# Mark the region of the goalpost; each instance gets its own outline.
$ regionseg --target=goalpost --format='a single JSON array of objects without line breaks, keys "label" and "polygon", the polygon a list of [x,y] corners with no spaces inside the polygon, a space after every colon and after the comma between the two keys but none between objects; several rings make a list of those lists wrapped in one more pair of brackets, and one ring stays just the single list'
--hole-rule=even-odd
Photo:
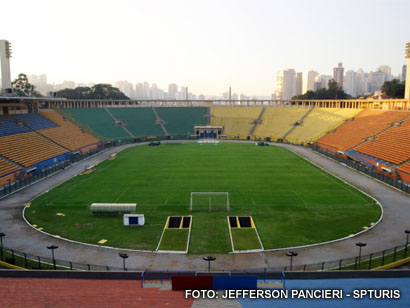
[{"label": "goalpost", "polygon": [[191,192],[190,203],[190,211],[192,212],[193,209],[197,210],[216,211],[228,211],[228,213],[230,209],[229,196],[229,192]]}]

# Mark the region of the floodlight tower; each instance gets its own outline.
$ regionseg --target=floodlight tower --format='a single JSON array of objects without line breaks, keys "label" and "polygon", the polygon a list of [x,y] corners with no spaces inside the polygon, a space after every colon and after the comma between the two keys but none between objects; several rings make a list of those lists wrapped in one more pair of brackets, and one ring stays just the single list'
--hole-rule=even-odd
[{"label": "floodlight tower", "polygon": [[11,84],[10,64],[11,52],[11,44],[6,40],[0,40],[0,57],[1,67],[2,87],[3,91],[12,87]]},{"label": "floodlight tower", "polygon": [[406,78],[405,89],[405,93],[404,98],[406,99],[410,99],[410,42],[406,44],[406,51],[407,65]]}]

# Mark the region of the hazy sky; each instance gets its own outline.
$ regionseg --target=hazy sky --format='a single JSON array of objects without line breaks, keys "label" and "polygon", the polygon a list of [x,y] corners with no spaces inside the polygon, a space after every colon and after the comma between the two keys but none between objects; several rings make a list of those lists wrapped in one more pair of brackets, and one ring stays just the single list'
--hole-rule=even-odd
[{"label": "hazy sky", "polygon": [[113,83],[118,80],[127,80],[133,82],[147,81],[167,90],[169,82],[188,86],[190,91],[199,94],[222,94],[231,84],[233,92],[251,95],[270,95],[275,89],[276,71],[290,67],[302,72],[313,68],[323,74],[331,74],[333,67],[342,62],[346,70],[362,68],[367,71],[374,70],[380,65],[391,65],[393,74],[398,74],[405,61],[404,55],[405,43],[410,41],[410,0],[308,0],[214,0],[190,1],[170,0],[62,1],[2,1],[0,23],[0,39],[8,39],[14,48],[11,69],[13,78],[20,72],[38,74],[47,73],[49,82],[60,83],[65,80],[80,82],[106,82]]}]

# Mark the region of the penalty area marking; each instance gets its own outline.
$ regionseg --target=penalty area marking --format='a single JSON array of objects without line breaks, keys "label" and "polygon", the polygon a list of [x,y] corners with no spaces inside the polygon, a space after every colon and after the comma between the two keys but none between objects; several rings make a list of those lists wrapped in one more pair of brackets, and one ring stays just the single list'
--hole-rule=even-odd
[{"label": "penalty area marking", "polygon": [[264,247],[263,245],[260,237],[255,224],[253,220],[252,216],[248,216],[249,218],[250,226],[245,226],[247,227],[241,226],[239,216],[230,216],[234,219],[236,223],[236,227],[233,228],[236,229],[241,229],[241,228],[249,230],[254,230],[258,240],[260,248],[258,249],[236,250],[234,244],[232,233],[230,218],[231,217],[227,215],[227,221],[229,233],[231,244],[232,249],[232,253],[241,253],[258,252],[262,252],[264,251]]},{"label": "penalty area marking", "polygon": [[[166,253],[183,254],[187,254],[189,249],[191,233],[193,216],[191,215],[188,216],[168,216],[167,220],[166,222],[155,252],[160,253]],[[188,232],[186,240],[186,246],[185,250],[166,250],[162,249],[162,250],[159,249],[163,240],[164,235],[166,231],[172,232],[173,231],[180,231],[185,230],[188,229]],[[180,222],[177,223],[177,226],[174,225],[175,222],[170,220],[174,220],[177,219],[180,218]],[[187,226],[185,222],[187,221],[185,220],[189,220],[189,225]]]}]

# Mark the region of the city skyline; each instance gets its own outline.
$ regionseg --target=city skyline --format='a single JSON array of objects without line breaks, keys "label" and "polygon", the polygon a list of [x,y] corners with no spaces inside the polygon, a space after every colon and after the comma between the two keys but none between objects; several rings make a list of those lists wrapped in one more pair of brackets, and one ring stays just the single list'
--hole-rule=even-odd
[{"label": "city skyline", "polygon": [[[401,73],[395,76],[391,74],[391,67],[387,65],[381,65],[374,71],[366,72],[362,69],[345,71],[342,63],[338,63],[337,67],[333,67],[334,75],[325,75],[313,70],[302,72],[298,72],[294,69],[288,69],[279,71],[276,77],[276,90],[271,96],[272,99],[280,98],[289,99],[296,95],[304,94],[308,91],[316,91],[323,88],[326,88],[330,80],[336,81],[343,89],[348,94],[354,97],[371,95],[380,90],[384,82],[394,79],[401,81],[405,81],[405,77],[406,65],[403,65]],[[220,98],[225,99],[229,98],[229,90],[225,92],[205,95],[202,93],[192,93],[189,88],[183,85],[178,85],[174,83],[168,84],[168,91],[160,88],[156,83],[142,82],[133,83],[126,80],[121,80],[111,84],[118,88],[127,96],[132,99],[174,99],[178,100],[191,99],[197,99]],[[33,74],[28,75],[29,82],[36,86],[39,91],[43,94],[52,91],[56,91],[67,88],[73,88],[83,86],[91,86],[96,83],[83,84],[65,80],[62,84],[52,84],[48,83],[46,74],[37,75]],[[241,92],[236,93],[234,88],[230,95],[233,100],[260,99],[266,99],[270,96],[251,95]],[[287,93],[282,94],[284,83],[283,78],[284,74],[288,76],[286,81]]]},{"label": "city skyline", "polygon": [[[329,3],[325,1],[210,1],[206,3],[191,1],[154,1],[146,2],[118,1],[115,6],[106,1],[70,2],[54,2],[50,1],[6,3],[4,7],[7,12],[19,11],[18,26],[14,14],[4,14],[0,20],[0,38],[8,40],[13,44],[13,56],[11,60],[11,74],[13,79],[20,73],[33,74],[46,73],[49,79],[57,84],[70,79],[78,83],[114,83],[120,80],[128,80],[133,83],[146,80],[156,83],[159,88],[166,89],[170,83],[188,86],[191,92],[206,95],[218,95],[226,91],[230,86],[238,93],[245,93],[249,96],[268,96],[274,93],[277,72],[286,68],[296,68],[296,72],[317,71],[324,75],[332,75],[332,68],[340,62],[344,64],[345,71],[358,70],[371,71],[384,64],[390,65],[395,76],[400,73],[405,60],[403,47],[410,37],[410,22],[406,15],[410,5],[409,1],[346,1]],[[29,26],[31,35],[26,34]]]}]

